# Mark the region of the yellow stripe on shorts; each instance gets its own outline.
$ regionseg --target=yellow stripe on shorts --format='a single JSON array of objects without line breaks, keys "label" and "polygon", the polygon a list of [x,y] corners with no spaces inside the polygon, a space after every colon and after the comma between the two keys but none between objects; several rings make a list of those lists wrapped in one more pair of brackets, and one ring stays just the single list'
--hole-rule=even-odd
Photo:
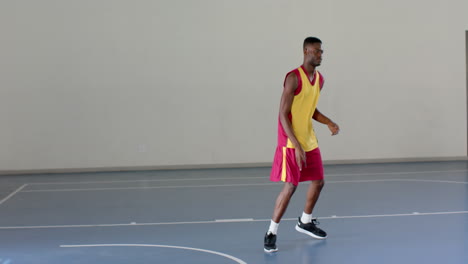
[{"label": "yellow stripe on shorts", "polygon": [[287,161],[286,157],[287,151],[286,153],[287,148],[285,147],[282,148],[283,152],[282,169],[282,174],[281,179],[284,183],[286,181],[287,171],[287,167],[286,163]]}]

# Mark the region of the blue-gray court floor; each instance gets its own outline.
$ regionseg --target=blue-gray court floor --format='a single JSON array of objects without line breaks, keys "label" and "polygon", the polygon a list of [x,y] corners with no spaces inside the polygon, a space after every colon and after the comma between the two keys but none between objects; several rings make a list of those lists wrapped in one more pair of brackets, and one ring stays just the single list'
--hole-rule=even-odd
[{"label": "blue-gray court floor", "polygon": [[295,231],[294,226],[303,208],[307,183],[300,184],[280,225],[278,232],[278,253],[263,253],[263,237],[268,227],[276,197],[283,184],[268,182],[270,168],[251,168],[59,174],[0,176],[0,264],[50,264],[97,263],[101,264],[176,263],[230,264],[291,263],[338,264],[347,263],[383,263],[468,264],[468,161],[449,162],[432,162],[325,166],[326,184],[313,216],[319,218],[320,227],[329,233],[328,239],[322,241],[316,240]]}]

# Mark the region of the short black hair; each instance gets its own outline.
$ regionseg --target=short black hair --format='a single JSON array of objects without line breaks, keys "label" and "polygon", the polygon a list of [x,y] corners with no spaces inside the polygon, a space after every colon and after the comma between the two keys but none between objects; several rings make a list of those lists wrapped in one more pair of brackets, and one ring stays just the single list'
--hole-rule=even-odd
[{"label": "short black hair", "polygon": [[307,46],[305,45],[311,44],[318,43],[322,44],[322,42],[319,38],[315,37],[308,37],[304,40],[303,47],[304,48]]}]

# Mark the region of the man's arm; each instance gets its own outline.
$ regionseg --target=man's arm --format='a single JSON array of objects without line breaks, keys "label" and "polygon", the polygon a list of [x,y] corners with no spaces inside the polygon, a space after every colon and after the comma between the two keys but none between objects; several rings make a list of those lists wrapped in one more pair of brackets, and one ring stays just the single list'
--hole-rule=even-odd
[{"label": "man's arm", "polygon": [[282,126],[289,139],[295,148],[296,160],[300,170],[302,170],[302,164],[306,162],[305,153],[300,144],[295,136],[293,131],[291,122],[288,117],[291,111],[292,104],[294,97],[295,89],[296,91],[298,81],[296,76],[294,73],[290,73],[286,78],[284,88],[281,99],[280,103],[279,118]]},{"label": "man's arm", "polygon": [[313,115],[313,119],[323,124],[327,125],[329,129],[332,133],[332,136],[338,134],[340,129],[339,130],[339,126],[326,116],[323,114],[317,109],[316,109]]}]

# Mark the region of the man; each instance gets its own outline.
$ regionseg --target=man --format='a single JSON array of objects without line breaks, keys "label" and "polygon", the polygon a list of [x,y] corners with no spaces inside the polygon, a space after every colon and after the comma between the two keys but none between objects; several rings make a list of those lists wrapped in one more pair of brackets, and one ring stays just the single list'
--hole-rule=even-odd
[{"label": "man", "polygon": [[283,92],[280,103],[278,131],[278,145],[276,150],[270,178],[271,181],[284,181],[284,186],[277,198],[270,226],[264,238],[264,252],[274,252],[278,250],[276,243],[277,232],[279,223],[299,182],[310,181],[303,213],[295,227],[297,231],[311,236],[317,239],[323,239],[327,238],[326,232],[318,228],[316,219],[312,219],[312,212],[318,199],[324,184],[323,166],[320,152],[312,125],[312,119],[327,125],[333,136],[339,133],[339,126],[324,115],[316,108],[322,87],[324,83],[324,77],[315,69],[321,64],[323,51],[321,39],[309,37],[304,40],[303,49],[304,56],[303,65],[287,74],[285,79]]}]

